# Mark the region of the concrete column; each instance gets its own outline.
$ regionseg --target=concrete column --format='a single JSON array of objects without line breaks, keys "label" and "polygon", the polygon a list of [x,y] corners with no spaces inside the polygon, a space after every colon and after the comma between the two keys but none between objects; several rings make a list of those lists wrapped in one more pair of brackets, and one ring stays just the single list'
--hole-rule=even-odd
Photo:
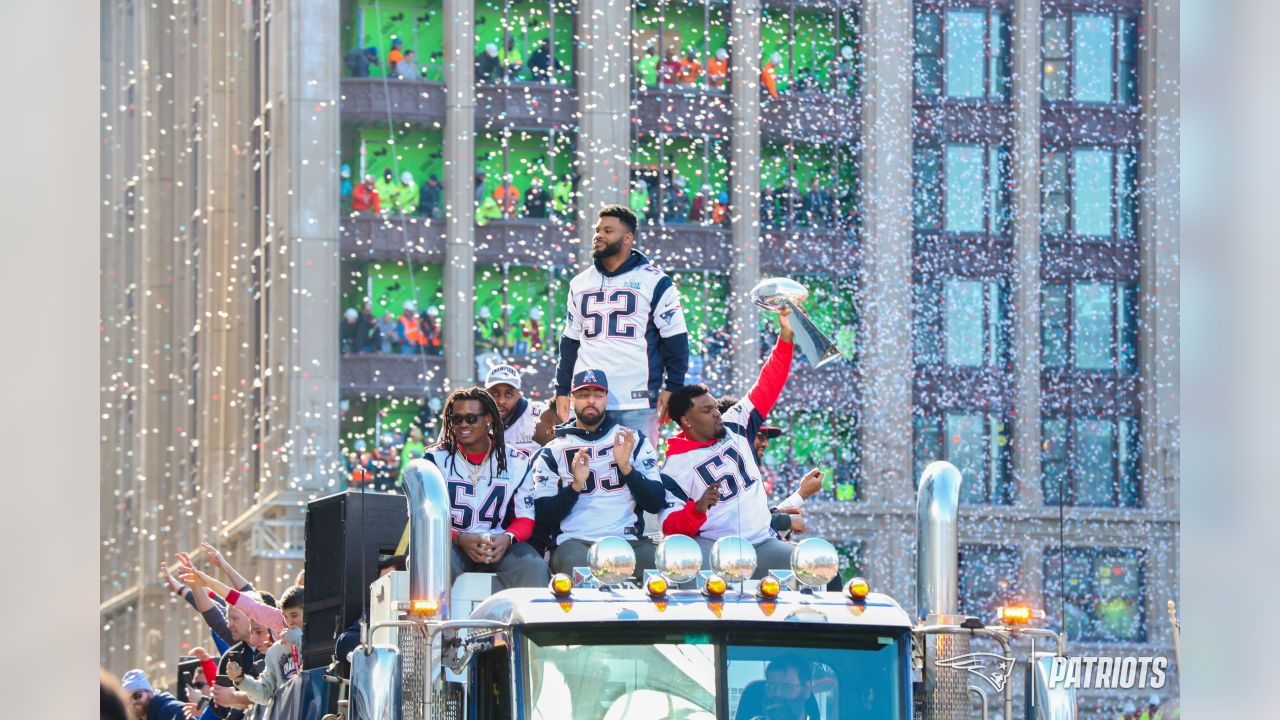
[{"label": "concrete column", "polygon": [[911,2],[907,0],[868,0],[863,5],[862,29],[865,52],[863,111],[862,201],[865,208],[862,243],[864,260],[860,320],[860,373],[863,390],[860,430],[866,499],[909,503],[913,495],[911,444],[912,363],[911,358],[911,284],[912,232],[911,215],[912,111]]},{"label": "concrete column", "polygon": [[[580,241],[577,265],[585,265],[590,256],[596,213],[605,204],[628,204],[631,143],[630,109],[631,75],[631,4],[609,0],[579,0],[577,7],[577,23],[579,46],[574,67],[580,117],[578,151],[580,180],[575,216],[578,220]],[[643,248],[643,238],[637,238],[637,248]]]},{"label": "concrete column", "polygon": [[1139,175],[1141,192],[1139,219],[1141,318],[1139,336],[1139,354],[1142,382],[1142,411],[1141,416],[1143,504],[1151,509],[1174,509],[1178,508],[1179,458],[1180,349],[1179,200],[1179,85],[1179,4],[1172,0],[1144,0],[1141,26],[1143,30],[1140,61],[1140,94],[1143,104]]},{"label": "concrete column", "polygon": [[1040,435],[1040,49],[1041,0],[1020,0],[1014,4],[1012,102],[1014,119],[1012,176],[1014,184],[1012,198],[1013,261],[1012,267],[1013,315],[1011,338],[1014,375],[1013,380],[1014,398],[1011,416],[1013,453],[1012,464],[1017,504],[1029,506],[1043,505],[1043,495],[1040,479],[1041,442]]},{"label": "concrete column", "polygon": [[263,29],[271,40],[264,103],[257,111],[265,117],[271,156],[265,158],[268,205],[266,236],[262,238],[265,266],[271,275],[262,327],[266,394],[262,407],[266,436],[259,438],[265,492],[321,491],[338,472],[338,375],[339,261],[337,177],[339,134],[339,7],[323,0],[292,0],[273,6]]},{"label": "concrete column", "polygon": [[730,326],[736,338],[733,348],[733,371],[734,385],[738,392],[744,392],[759,369],[759,309],[749,300],[748,293],[760,279],[760,132],[761,108],[759,81],[761,45],[759,0],[736,0],[731,7],[731,65],[730,86],[733,103],[733,128],[730,163],[732,223],[731,238],[732,248],[729,290],[729,310]]},{"label": "concrete column", "polygon": [[454,389],[475,383],[474,318],[475,259],[474,254],[475,211],[473,179],[475,174],[475,88],[474,69],[475,47],[474,4],[471,0],[445,0],[443,10],[449,24],[444,35],[446,103],[444,162],[444,177],[456,179],[444,186],[446,261],[443,274],[445,301],[443,340],[446,362],[446,389]]}]

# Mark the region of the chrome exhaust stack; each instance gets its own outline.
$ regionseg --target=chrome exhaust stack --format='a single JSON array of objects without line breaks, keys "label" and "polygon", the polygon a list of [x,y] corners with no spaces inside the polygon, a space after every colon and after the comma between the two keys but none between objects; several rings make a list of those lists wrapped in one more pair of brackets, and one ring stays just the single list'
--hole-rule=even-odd
[{"label": "chrome exhaust stack", "polygon": [[410,520],[410,538],[408,563],[410,587],[410,612],[417,617],[440,620],[447,619],[450,586],[451,520],[450,505],[447,485],[441,471],[427,459],[417,459],[410,463],[404,473],[404,487],[407,495]]},{"label": "chrome exhaust stack", "polygon": [[[916,620],[924,626],[959,625],[964,619],[959,615],[958,578],[958,517],[962,475],[950,462],[936,461],[926,467],[920,479],[917,496],[917,573]],[[918,634],[924,648],[924,690],[923,707],[925,720],[958,720],[969,715],[968,679],[964,670],[938,664],[969,652],[969,636],[950,634]]]}]

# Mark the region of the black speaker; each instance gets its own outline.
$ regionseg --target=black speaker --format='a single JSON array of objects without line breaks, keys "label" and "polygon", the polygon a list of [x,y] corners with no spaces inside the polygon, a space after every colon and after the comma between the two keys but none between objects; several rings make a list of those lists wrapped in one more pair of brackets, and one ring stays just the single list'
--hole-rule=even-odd
[{"label": "black speaker", "polygon": [[370,586],[377,577],[379,558],[394,554],[408,521],[408,508],[405,496],[373,492],[349,491],[311,501],[308,505],[305,524],[305,572],[306,594],[303,645],[300,657],[303,669],[324,667],[332,662],[335,642],[338,635],[358,620]]}]

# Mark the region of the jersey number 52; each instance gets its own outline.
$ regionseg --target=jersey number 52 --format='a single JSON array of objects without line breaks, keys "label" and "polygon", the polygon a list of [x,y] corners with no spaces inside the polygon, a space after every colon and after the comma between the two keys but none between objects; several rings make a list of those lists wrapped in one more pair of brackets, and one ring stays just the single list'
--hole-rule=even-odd
[{"label": "jersey number 52", "polygon": [[630,289],[616,288],[585,293],[581,296],[580,305],[584,338],[595,338],[603,334],[608,338],[635,338],[638,325],[636,316],[637,304],[637,294]]}]

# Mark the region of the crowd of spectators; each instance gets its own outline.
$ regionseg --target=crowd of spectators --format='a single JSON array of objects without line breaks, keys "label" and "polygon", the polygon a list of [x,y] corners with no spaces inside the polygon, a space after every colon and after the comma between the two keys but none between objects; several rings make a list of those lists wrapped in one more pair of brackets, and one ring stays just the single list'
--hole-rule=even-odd
[{"label": "crowd of spectators", "polygon": [[653,174],[635,177],[632,182],[629,197],[629,206],[640,220],[650,222],[659,222],[676,224],[687,223],[728,227],[730,221],[728,192],[715,190],[705,182],[691,197],[686,178],[672,170],[660,187],[658,177]]},{"label": "crowd of spectators", "polygon": [[[156,689],[170,686],[163,678],[151,678],[141,669],[126,671],[117,686],[113,679],[102,678],[103,717],[110,706],[115,718],[122,709],[136,720],[258,720],[269,716],[272,707],[285,701],[285,695],[302,692],[293,682],[301,667],[299,656],[304,618],[304,579],[302,574],[277,597],[252,584],[230,564],[224,555],[210,543],[202,543],[203,558],[199,566],[187,552],[176,553],[174,570],[165,562],[160,562],[160,575],[171,593],[201,617],[208,628],[210,650],[203,645],[192,647],[184,657],[176,658],[178,666],[194,665],[192,672],[181,673],[174,694]],[[121,709],[119,699],[128,704]]]},{"label": "crowd of spectators", "polygon": [[857,214],[852,185],[847,185],[839,194],[824,186],[817,178],[813,179],[802,194],[793,178],[778,186],[765,188],[761,196],[761,220],[766,227],[791,227],[830,228],[848,230],[855,226]]},{"label": "crowd of spectators", "polygon": [[[441,356],[443,346],[443,322],[438,308],[432,305],[419,312],[415,301],[407,300],[399,317],[388,311],[379,319],[367,301],[361,309],[346,308],[340,326],[340,351],[343,355],[372,353]],[[482,305],[478,310],[474,325],[475,353],[478,359],[490,354],[521,357],[542,353],[546,347],[542,308],[531,306],[524,318],[513,318],[511,305],[503,305],[500,314],[495,315],[489,307]]]},{"label": "crowd of spectators", "polygon": [[[635,61],[635,79],[637,87],[642,90],[706,89],[716,91],[727,91],[730,74],[730,57],[726,48],[721,47],[709,52],[704,59],[692,48],[681,53],[677,48],[668,48],[664,57],[659,58],[657,47],[649,45]],[[762,63],[760,82],[767,99],[776,100],[784,93],[832,93],[842,96],[853,96],[858,69],[855,51],[851,45],[842,45],[830,63],[828,77],[824,80],[816,69],[809,65],[798,68],[792,76],[787,74],[782,53],[773,51]]]}]

